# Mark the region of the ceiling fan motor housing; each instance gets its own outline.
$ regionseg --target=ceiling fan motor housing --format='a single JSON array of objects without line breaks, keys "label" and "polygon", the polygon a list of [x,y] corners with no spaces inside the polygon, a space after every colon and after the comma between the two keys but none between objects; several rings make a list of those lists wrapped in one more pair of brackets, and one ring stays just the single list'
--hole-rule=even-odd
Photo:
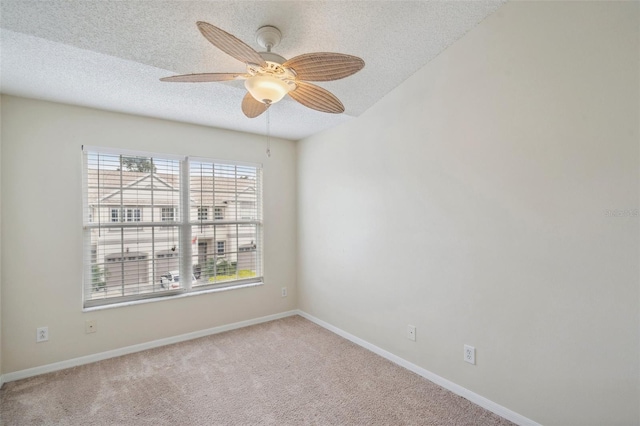
[{"label": "ceiling fan motor housing", "polygon": [[259,54],[265,61],[272,62],[279,64],[284,64],[282,63],[286,62],[286,58],[282,57],[282,56],[272,52],[259,52]]}]

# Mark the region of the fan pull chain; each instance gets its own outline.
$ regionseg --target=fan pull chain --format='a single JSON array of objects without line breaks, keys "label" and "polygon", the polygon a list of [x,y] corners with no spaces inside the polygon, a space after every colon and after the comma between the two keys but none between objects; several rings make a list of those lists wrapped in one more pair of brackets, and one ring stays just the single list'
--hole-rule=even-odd
[{"label": "fan pull chain", "polygon": [[271,146],[270,125],[270,114],[269,109],[267,109],[266,114],[267,135],[267,148],[266,153],[268,157],[271,157]]}]

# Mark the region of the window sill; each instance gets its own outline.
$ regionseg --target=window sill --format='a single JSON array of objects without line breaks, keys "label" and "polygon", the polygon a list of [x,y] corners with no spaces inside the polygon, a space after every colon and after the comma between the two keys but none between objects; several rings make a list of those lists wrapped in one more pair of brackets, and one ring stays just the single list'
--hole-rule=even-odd
[{"label": "window sill", "polygon": [[102,310],[151,303],[172,300],[188,297],[198,296],[205,294],[215,293],[240,289],[261,286],[265,284],[262,280],[257,282],[254,282],[228,286],[195,291],[166,296],[143,299],[117,303],[88,307],[83,307],[82,312],[92,312]]}]

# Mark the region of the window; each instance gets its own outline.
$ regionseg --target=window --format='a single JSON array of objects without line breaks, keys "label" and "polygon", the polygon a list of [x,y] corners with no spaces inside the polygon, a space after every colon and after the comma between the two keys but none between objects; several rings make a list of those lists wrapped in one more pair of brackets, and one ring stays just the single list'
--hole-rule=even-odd
[{"label": "window", "polygon": [[198,210],[197,214],[198,216],[198,220],[207,220],[208,218],[208,208],[206,207],[199,207]]},{"label": "window", "polygon": [[161,215],[162,221],[175,221],[176,219],[176,209],[172,207],[163,207],[161,211]]},{"label": "window", "polygon": [[141,209],[137,208],[133,209],[130,208],[126,209],[126,221],[128,222],[132,222],[132,221],[136,222],[140,222],[141,220]]},{"label": "window", "polygon": [[[124,152],[105,149],[84,147],[83,152],[84,194],[84,307],[91,307],[199,291],[215,288],[262,282],[262,201],[261,184],[262,172],[260,166],[174,156]],[[167,286],[169,276],[192,277]],[[216,242],[207,254],[205,241]],[[222,205],[226,207],[215,207],[212,218],[207,206]],[[227,220],[221,222],[224,210]]]},{"label": "window", "polygon": [[[110,216],[111,222],[118,222],[122,221],[131,222],[141,222],[141,208],[110,208]],[[93,212],[94,208],[91,208],[90,211],[89,222],[93,222]]]},{"label": "window", "polygon": [[[195,286],[205,286],[228,285],[234,282],[246,282],[261,280],[262,251],[259,243],[257,250],[246,252],[241,249],[248,244],[262,241],[262,198],[261,169],[254,165],[230,164],[200,159],[192,159],[189,163],[189,179],[190,207],[194,211],[197,206],[213,206],[213,217],[208,216],[207,220],[192,221],[192,241],[198,240],[197,253],[192,253],[192,261],[199,276]],[[243,219],[243,215],[251,218]]]},{"label": "window", "polygon": [[214,210],[214,219],[217,220],[222,220],[224,217],[223,212],[223,208],[219,207],[216,207]]}]

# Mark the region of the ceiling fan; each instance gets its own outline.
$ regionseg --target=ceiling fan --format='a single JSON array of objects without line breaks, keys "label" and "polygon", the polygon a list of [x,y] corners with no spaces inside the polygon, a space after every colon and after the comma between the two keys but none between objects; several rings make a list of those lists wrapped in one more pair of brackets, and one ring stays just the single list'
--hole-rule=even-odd
[{"label": "ceiling fan", "polygon": [[264,112],[274,103],[278,102],[287,94],[304,106],[323,112],[332,113],[344,113],[344,106],[334,94],[308,81],[330,81],[340,79],[356,73],[364,67],[364,62],[361,58],[344,54],[323,52],[303,54],[288,60],[270,50],[281,41],[281,32],[273,26],[263,26],[256,32],[256,39],[259,45],[266,48],[266,52],[258,52],[234,36],[208,23],[200,21],[196,23],[203,36],[216,47],[233,57],[246,64],[246,73],[203,73],[180,75],[162,78],[161,81],[174,82],[220,82],[232,80],[245,80],[245,86],[248,91],[242,102],[242,111],[248,118],[255,118]]}]

